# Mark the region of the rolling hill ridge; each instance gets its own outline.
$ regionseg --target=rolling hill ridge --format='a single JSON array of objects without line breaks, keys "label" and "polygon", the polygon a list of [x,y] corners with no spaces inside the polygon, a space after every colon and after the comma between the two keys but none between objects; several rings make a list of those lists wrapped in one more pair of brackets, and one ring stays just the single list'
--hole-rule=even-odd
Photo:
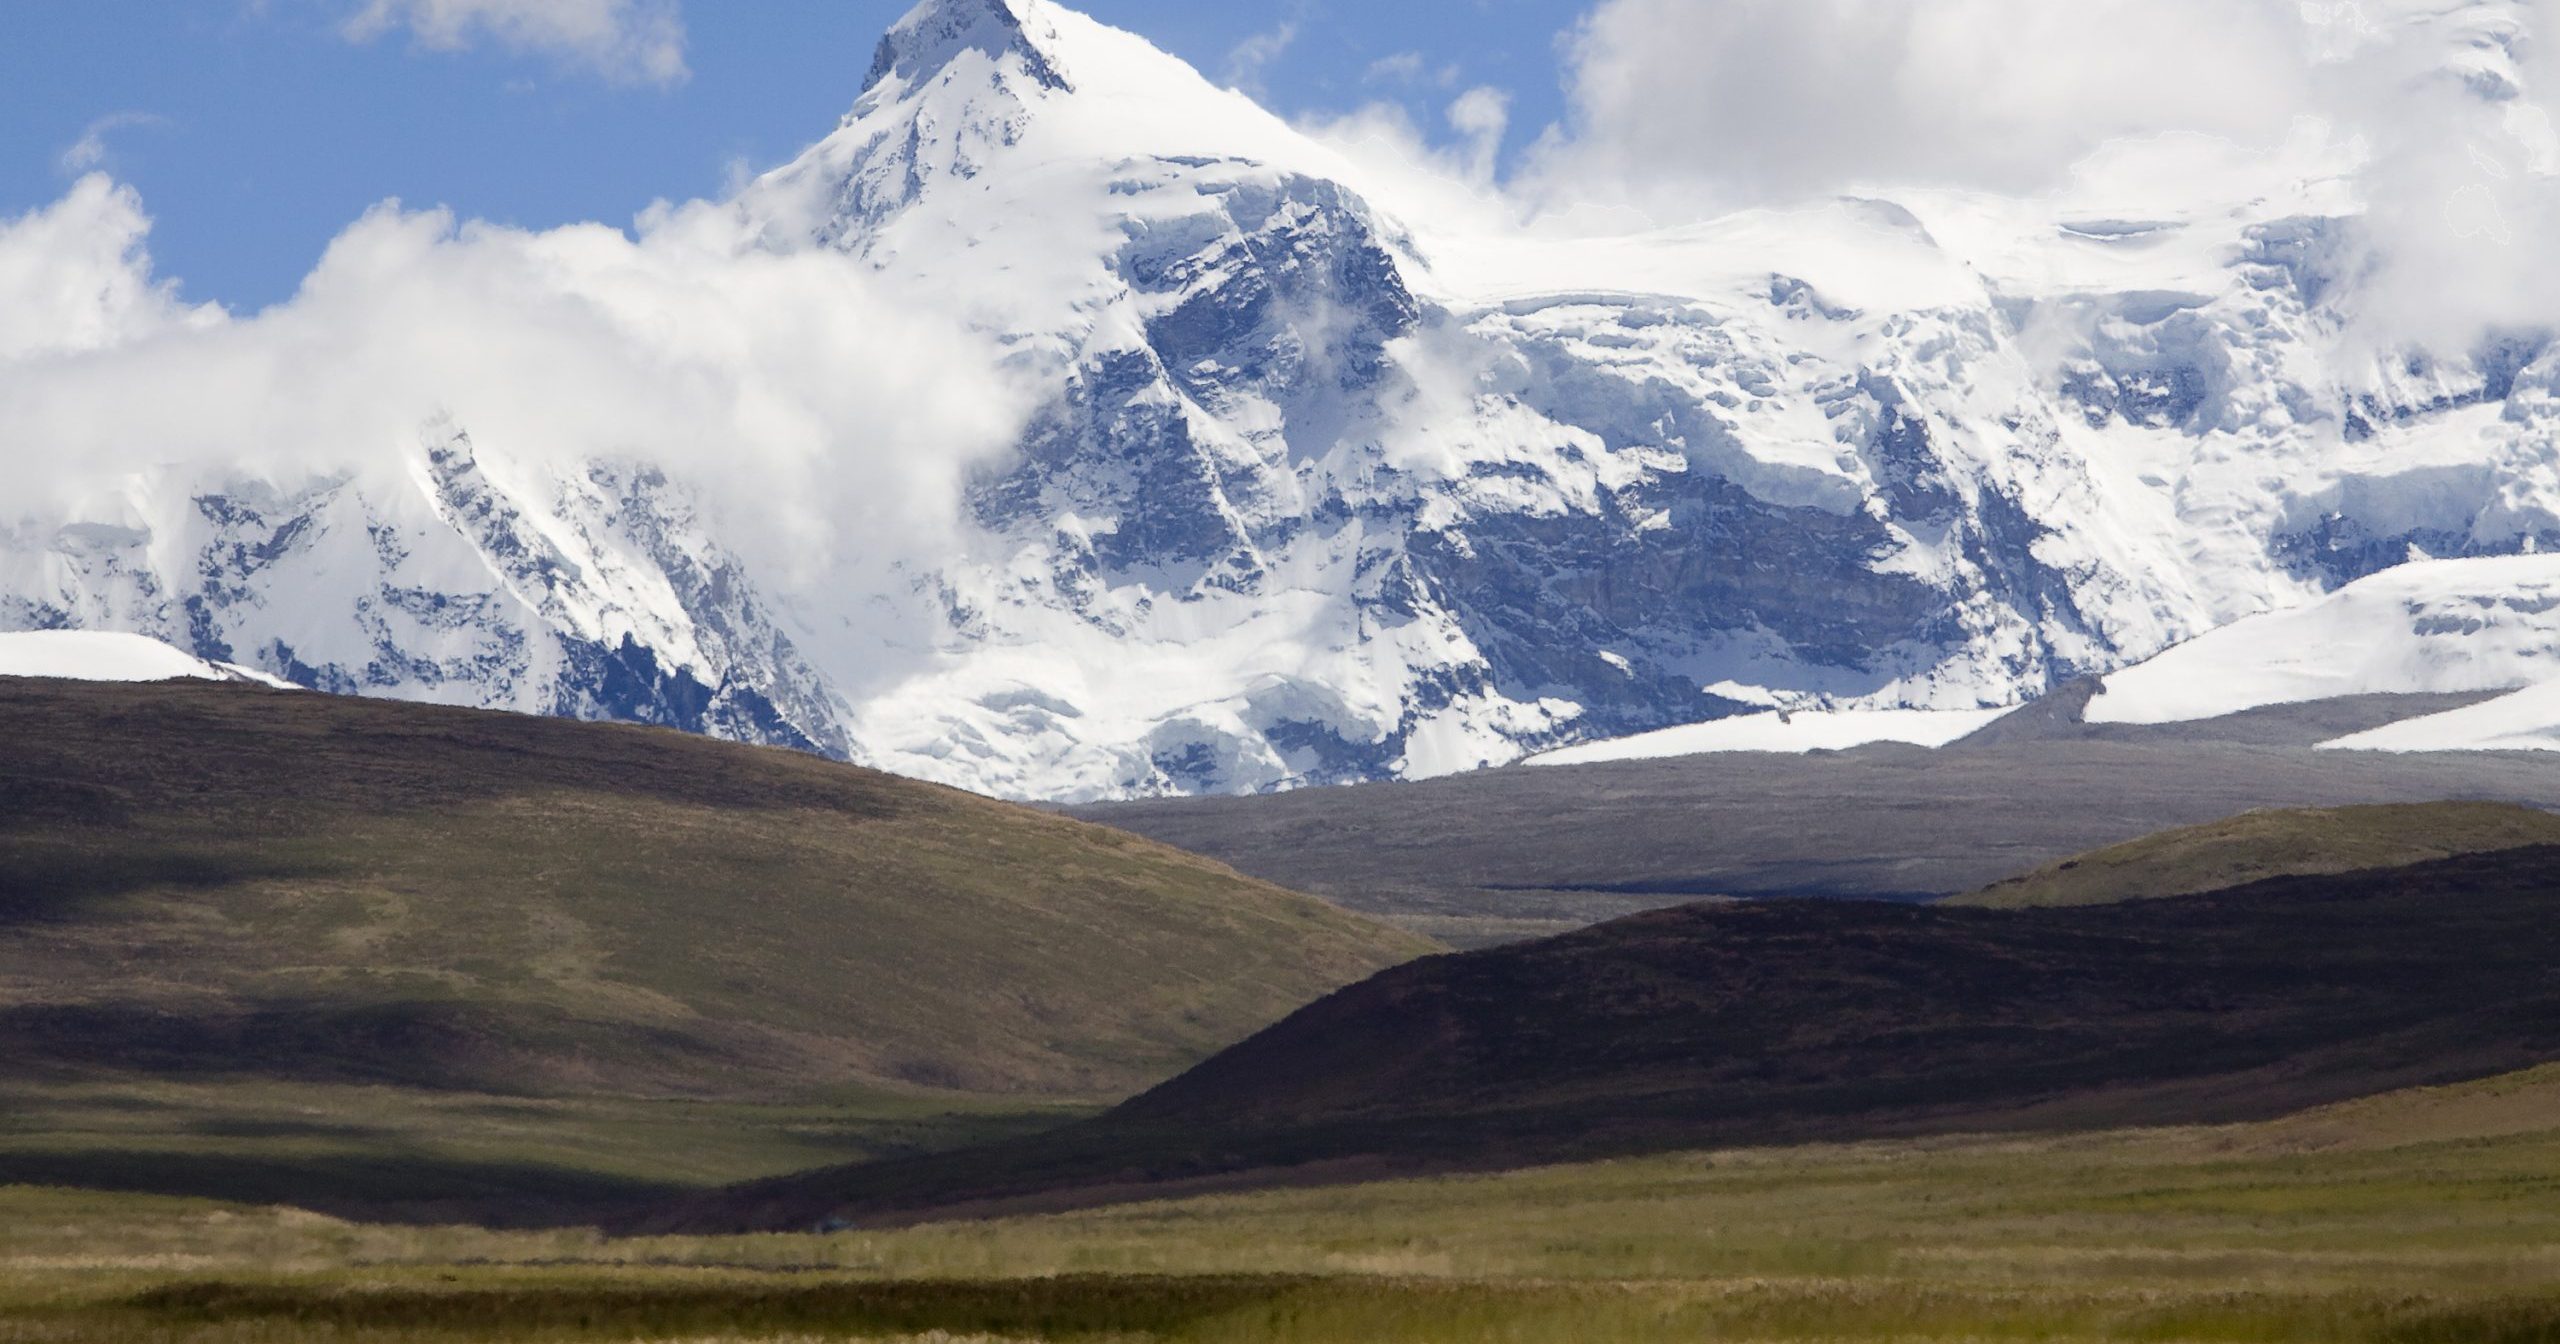
[{"label": "rolling hill ridge", "polygon": [[1334,987],[1430,949],[1413,937],[1126,834],[794,753],[640,729],[204,683],[117,686],[0,681],[0,940],[0,1064],[25,1076],[138,1075],[381,1082],[505,1092],[762,1096],[853,1084],[1031,1095],[1116,1097],[1164,1078]]},{"label": "rolling hill ridge", "polygon": [[827,1218],[886,1220],[1139,1199],[1170,1191],[1344,1180],[1735,1145],[1995,1130],[2068,1130],[2257,1119],[2388,1090],[2484,1077],[2560,1059],[2560,848],[2540,846],[2365,873],[2281,879],[2214,894],[2104,906],[2006,911],[1852,902],[1783,901],[1697,906],[1642,915],[1560,938],[1417,961],[1337,993],[1094,1121],[952,1157],[927,1157],[765,1182],[685,1204],[665,1215],[674,1226],[779,1228]]}]

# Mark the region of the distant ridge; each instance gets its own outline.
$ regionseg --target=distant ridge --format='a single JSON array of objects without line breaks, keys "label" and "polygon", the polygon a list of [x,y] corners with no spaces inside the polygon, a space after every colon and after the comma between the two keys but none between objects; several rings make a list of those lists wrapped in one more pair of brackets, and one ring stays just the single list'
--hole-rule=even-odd
[{"label": "distant ridge", "polygon": [[2260,809],[2221,822],[2169,831],[2052,864],[1953,899],[1953,904],[2003,908],[2084,905],[2188,895],[2275,877],[2306,876],[2395,867],[2462,855],[2560,844],[2560,813],[2510,804],[2451,802],[2314,809]]}]

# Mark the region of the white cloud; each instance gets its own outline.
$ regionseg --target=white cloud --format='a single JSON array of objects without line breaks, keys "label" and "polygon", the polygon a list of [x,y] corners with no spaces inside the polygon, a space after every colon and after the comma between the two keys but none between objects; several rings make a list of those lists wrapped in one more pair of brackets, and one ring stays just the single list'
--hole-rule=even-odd
[{"label": "white cloud", "polygon": [[[2321,181],[2341,183],[2363,211],[2341,231],[2339,273],[2356,279],[2335,293],[2365,354],[2465,348],[2492,331],[2551,327],[2560,298],[2560,128],[2560,0],[1623,0],[1599,0],[1566,42],[1567,119],[1541,136],[1485,218],[1611,230],[1695,220],[1745,207],[1849,194],[1921,198],[1937,192],[2058,201],[2093,189],[2128,208],[2200,209],[2211,192],[2225,209],[2301,196]],[[1465,148],[1433,152],[1405,120],[1372,112],[1320,129],[1385,170],[1481,182],[1483,131],[1468,132],[1451,109]],[[2109,177],[2130,162],[2141,170],[2123,183]],[[1479,107],[1464,122],[1490,124]]]},{"label": "white cloud", "polygon": [[2377,355],[2418,346],[2455,351],[2503,329],[2550,326],[2560,314],[2560,259],[2546,245],[2560,227],[2560,146],[2549,111],[2560,84],[2560,2],[2412,6],[2404,0],[2371,0],[2312,11],[2325,27],[2321,80],[2326,112],[2352,133],[2365,154],[2356,176],[2366,209],[2353,237],[2363,250],[2357,287],[2345,300],[2355,336]]},{"label": "white cloud", "polygon": [[1420,51],[1406,51],[1373,61],[1364,74],[1365,83],[1407,84],[1419,81],[1423,77],[1426,67],[1426,59]]},{"label": "white cloud", "polygon": [[2017,190],[2046,186],[2107,139],[2181,129],[2256,139],[2278,136],[2309,103],[2310,39],[2295,0],[1603,0],[1572,37],[1568,56],[1574,120],[1547,169],[1569,184],[1633,184],[1661,178],[1735,203],[1893,184],[1946,184]]},{"label": "white cloud", "polygon": [[1465,172],[1468,179],[1490,183],[1496,174],[1501,146],[1510,124],[1511,97],[1505,90],[1482,85],[1463,94],[1451,104],[1445,113],[1450,126],[1462,139],[1466,147]]},{"label": "white cloud", "polygon": [[1481,163],[1473,145],[1448,146],[1425,131],[1402,105],[1377,101],[1341,117],[1303,120],[1298,128],[1335,151],[1353,166],[1350,179],[1369,200],[1406,224],[1462,233],[1506,230],[1518,226],[1529,207],[1490,177],[1491,163]]},{"label": "white cloud", "polygon": [[97,169],[105,164],[109,152],[106,138],[115,131],[129,128],[167,125],[167,119],[152,113],[137,111],[119,111],[99,118],[91,122],[76,141],[61,154],[59,163],[66,172],[77,174]]},{"label": "white cloud", "polygon": [[151,271],[142,205],[131,191],[93,174],[52,207],[0,224],[0,480],[0,523],[69,516],[130,480],[262,479],[290,486],[327,476],[402,481],[427,426],[449,417],[489,453],[566,467],[593,458],[646,462],[693,491],[776,586],[872,584],[891,592],[887,564],[952,546],[965,475],[1013,443],[1024,412],[992,349],[836,252],[775,253],[757,246],[733,208],[706,203],[653,210],[635,236],[595,224],[530,233],[384,205],[345,230],[291,300],[248,318],[183,305]]},{"label": "white cloud", "polygon": [[84,177],[56,204],[15,219],[0,220],[0,361],[95,350],[175,329],[207,327],[223,320],[219,308],[191,308],[180,301],[173,286],[154,279],[145,245],[150,224],[136,195],[101,173]]},{"label": "white cloud", "polygon": [[1460,66],[1452,62],[1432,66],[1420,51],[1408,51],[1391,55],[1372,62],[1363,73],[1363,82],[1368,85],[1412,88],[1431,87],[1445,90],[1456,87],[1463,75]]},{"label": "white cloud", "polygon": [[405,28],[421,46],[436,50],[460,50],[486,39],[512,51],[541,55],[590,70],[619,82],[673,86],[690,78],[685,58],[686,32],[676,0],[365,0],[364,7],[346,20],[341,29],[351,41],[367,42]]},{"label": "white cloud", "polygon": [[1261,92],[1263,71],[1285,54],[1296,42],[1299,32],[1298,24],[1293,20],[1281,22],[1271,29],[1249,36],[1232,49],[1228,58],[1225,81],[1231,87],[1257,95]]}]

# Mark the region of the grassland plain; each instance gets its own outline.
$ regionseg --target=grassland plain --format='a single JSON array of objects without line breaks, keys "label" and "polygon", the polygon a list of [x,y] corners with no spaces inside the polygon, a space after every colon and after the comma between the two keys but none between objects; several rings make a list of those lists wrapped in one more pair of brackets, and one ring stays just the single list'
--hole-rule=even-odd
[{"label": "grassland plain", "polygon": [[355,1225],[291,1210],[23,1187],[0,1190],[0,1340],[12,1344],[252,1344],[462,1341],[1199,1341],[1205,1344],[1875,1340],[2540,1342],[2560,1339],[2560,1066],[2448,1088],[2394,1093],[2258,1124],[2027,1138],[1971,1137],[1697,1153],[1478,1176],[1272,1192],[883,1232],[611,1241],[587,1230],[526,1233]]}]

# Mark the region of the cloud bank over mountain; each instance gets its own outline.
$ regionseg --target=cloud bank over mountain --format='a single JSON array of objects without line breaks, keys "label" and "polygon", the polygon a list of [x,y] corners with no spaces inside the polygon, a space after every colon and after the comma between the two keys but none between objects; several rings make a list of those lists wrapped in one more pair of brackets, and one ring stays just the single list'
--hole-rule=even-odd
[{"label": "cloud bank over mountain", "polygon": [[652,463],[722,509],[774,566],[816,572],[948,543],[962,479],[1013,441],[1023,411],[990,343],[883,289],[848,259],[825,252],[776,253],[757,248],[733,216],[703,204],[656,209],[631,233],[594,225],[532,233],[384,204],[340,234],[292,300],[252,316],[186,303],[151,267],[143,202],[102,175],[87,176],[54,206],[0,225],[0,462],[12,482],[0,524],[51,515],[141,472],[214,466],[276,479],[368,471],[413,452],[425,427],[452,422],[513,457],[557,464],[600,458]]},{"label": "cloud bank over mountain", "polygon": [[2308,29],[2289,0],[1820,0],[1607,0],[1579,25],[1567,53],[1575,119],[1543,165],[1566,181],[1644,196],[1648,182],[1681,178],[1744,203],[1889,186],[1951,185],[2009,190],[2046,189],[2101,143],[2119,136],[2187,129],[2261,142],[2279,138],[2309,104]]},{"label": "cloud bank over mountain", "polygon": [[2189,192],[2199,175],[2239,178],[2224,194],[2280,197],[2327,178],[2350,192],[2361,219],[2355,318],[2370,360],[2401,344],[2453,350],[2560,312],[2560,255],[2532,243],[2560,229],[2560,139],[2550,102],[2560,83],[2560,31],[2560,0],[1901,0],[1603,0],[1571,30],[1562,57],[1571,110],[1503,174],[1494,172],[1480,133],[1498,90],[1471,91],[1449,109],[1457,145],[1384,103],[1310,127],[1368,164],[1424,218],[1456,218],[1569,233],[1621,232],[1848,194],[1913,202],[1951,195],[2086,203],[2091,211],[2140,214],[2145,198]]}]

